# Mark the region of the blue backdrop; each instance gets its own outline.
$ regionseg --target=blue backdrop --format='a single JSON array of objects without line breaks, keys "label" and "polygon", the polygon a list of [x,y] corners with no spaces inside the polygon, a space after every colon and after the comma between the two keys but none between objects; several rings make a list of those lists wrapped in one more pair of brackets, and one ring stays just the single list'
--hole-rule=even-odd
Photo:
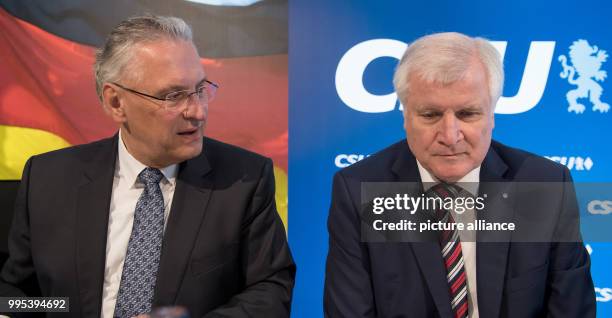
[{"label": "blue backdrop", "polygon": [[[508,145],[531,151],[562,163],[569,167],[576,182],[609,182],[612,178],[610,137],[612,111],[604,112],[607,103],[612,103],[612,86],[603,73],[612,63],[604,58],[606,49],[612,53],[611,20],[612,4],[601,1],[460,1],[432,1],[410,3],[403,1],[351,1],[291,0],[289,12],[290,33],[289,64],[289,160],[290,244],[298,265],[298,273],[293,306],[294,317],[321,317],[325,259],[328,239],[326,227],[332,176],[336,171],[403,138],[402,117],[391,83],[394,68],[406,44],[425,34],[446,31],[455,31],[488,38],[503,53],[506,77],[503,97],[497,106],[494,138]],[[592,256],[592,268],[598,302],[598,317],[612,317],[612,278],[609,273],[612,244],[587,242]],[[612,194],[608,191],[587,209],[588,202],[581,202],[581,208],[592,214],[603,215],[612,213]],[[567,93],[577,89],[587,91],[591,98],[578,99],[577,104],[566,98]],[[576,73],[568,79],[560,75],[566,69],[571,74],[571,67]],[[599,102],[594,97],[599,90],[604,90]]]}]

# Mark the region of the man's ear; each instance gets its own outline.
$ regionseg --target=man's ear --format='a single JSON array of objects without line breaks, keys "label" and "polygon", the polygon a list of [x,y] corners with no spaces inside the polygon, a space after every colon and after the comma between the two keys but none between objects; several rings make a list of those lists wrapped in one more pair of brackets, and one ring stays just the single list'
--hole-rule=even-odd
[{"label": "man's ear", "polygon": [[104,83],[102,90],[102,102],[105,112],[117,123],[122,123],[126,121],[126,118],[124,100],[119,96],[117,87],[109,83]]},{"label": "man's ear", "polygon": [[403,126],[404,130],[407,131],[407,126],[408,122],[407,118],[408,114],[408,110],[405,105],[405,104],[400,103],[400,105],[402,108]]}]

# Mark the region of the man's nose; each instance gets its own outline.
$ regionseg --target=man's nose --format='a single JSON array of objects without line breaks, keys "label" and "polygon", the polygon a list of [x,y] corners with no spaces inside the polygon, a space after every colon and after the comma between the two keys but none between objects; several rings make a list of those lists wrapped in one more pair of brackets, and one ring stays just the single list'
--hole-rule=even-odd
[{"label": "man's nose", "polygon": [[463,133],[462,133],[459,121],[453,113],[449,114],[445,114],[440,123],[440,126],[438,134],[438,141],[443,144],[449,146],[457,144],[459,141],[463,139]]},{"label": "man's nose", "polygon": [[192,119],[202,121],[206,119],[208,107],[208,103],[199,99],[197,94],[191,94],[186,102],[187,104],[185,109],[183,112],[183,116],[187,119]]}]

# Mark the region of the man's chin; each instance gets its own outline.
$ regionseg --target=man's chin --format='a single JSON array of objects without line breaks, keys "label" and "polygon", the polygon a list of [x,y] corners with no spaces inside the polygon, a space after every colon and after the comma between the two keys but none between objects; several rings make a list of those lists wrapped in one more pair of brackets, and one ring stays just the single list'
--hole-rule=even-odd
[{"label": "man's chin", "polygon": [[175,152],[175,160],[178,163],[194,158],[201,154],[203,147],[201,141],[199,144],[186,145],[181,148],[183,149],[176,149],[179,150]]},{"label": "man's chin", "polygon": [[202,143],[200,142],[201,143],[197,146],[192,147],[192,148],[187,150],[185,158],[185,160],[194,158],[201,154],[203,149]]}]

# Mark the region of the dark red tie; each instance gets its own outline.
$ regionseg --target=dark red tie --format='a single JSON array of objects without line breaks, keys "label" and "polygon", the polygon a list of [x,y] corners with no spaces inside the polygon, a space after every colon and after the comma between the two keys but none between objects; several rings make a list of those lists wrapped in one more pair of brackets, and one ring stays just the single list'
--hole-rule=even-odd
[{"label": "dark red tie", "polygon": [[[439,236],[439,241],[446,270],[451,302],[451,307],[455,318],[461,318],[468,317],[468,293],[466,273],[464,267],[464,261],[458,230],[442,230]],[[465,193],[462,188],[454,185],[443,183],[439,183],[428,190],[428,195],[434,197],[439,197],[443,200],[449,197],[453,199]],[[444,223],[453,223],[455,222],[450,211],[439,207],[435,211],[437,219]]]}]

